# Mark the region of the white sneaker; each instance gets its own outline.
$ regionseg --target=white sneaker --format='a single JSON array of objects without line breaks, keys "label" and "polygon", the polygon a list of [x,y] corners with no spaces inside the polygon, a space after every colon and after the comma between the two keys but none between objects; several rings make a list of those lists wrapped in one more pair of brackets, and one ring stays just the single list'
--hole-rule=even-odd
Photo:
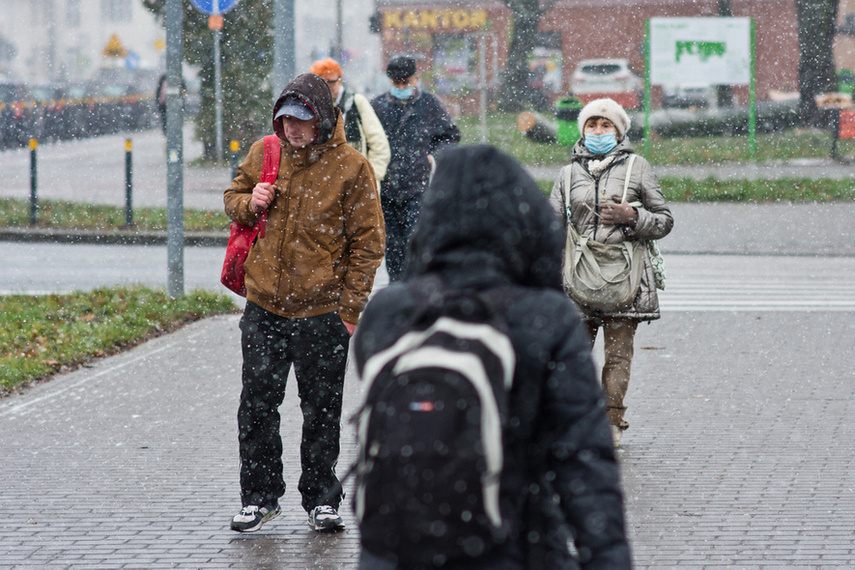
[{"label": "white sneaker", "polygon": [[281,513],[278,503],[269,508],[261,507],[254,505],[243,507],[239,514],[235,515],[231,522],[230,526],[232,530],[240,532],[253,532],[259,530],[263,524],[273,519]]},{"label": "white sneaker", "polygon": [[621,444],[621,440],[623,431],[620,427],[613,425],[612,424],[611,429],[614,448],[620,448]]},{"label": "white sneaker", "polygon": [[341,530],[345,526],[341,517],[333,507],[326,505],[322,505],[314,508],[309,512],[308,519],[309,525],[315,530],[320,532]]}]

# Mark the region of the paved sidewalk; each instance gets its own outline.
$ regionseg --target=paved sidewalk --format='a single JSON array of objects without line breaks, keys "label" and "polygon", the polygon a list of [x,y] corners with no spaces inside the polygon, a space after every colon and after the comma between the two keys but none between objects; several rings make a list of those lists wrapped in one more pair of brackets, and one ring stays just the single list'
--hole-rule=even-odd
[{"label": "paved sidewalk", "polygon": [[[208,319],[32,389],[23,396],[0,400],[0,431],[2,435],[2,486],[0,490],[0,568],[290,568],[333,569],[354,567],[357,554],[357,536],[348,504],[342,509],[348,529],[335,535],[321,535],[310,530],[296,488],[299,465],[299,414],[293,380],[281,411],[288,489],[282,502],[283,514],[256,533],[242,535],[229,530],[228,523],[240,507],[238,476],[236,413],[240,388],[240,360],[238,316],[227,316]],[[341,465],[347,466],[353,458],[353,438],[345,435]],[[349,378],[346,398],[350,410],[357,398],[358,384]]]},{"label": "paved sidewalk", "polygon": [[[257,533],[241,535],[228,530],[228,522],[239,506],[236,411],[240,386],[238,315],[211,318],[36,387],[20,396],[0,400],[0,568],[275,568],[354,569],[358,539],[348,502],[342,510],[348,529],[336,535],[319,535],[308,529],[296,489],[300,420],[293,379],[282,409],[287,488],[281,516]],[[669,312],[661,322],[639,328],[633,381],[628,398],[630,428],[620,452],[636,568],[660,569],[729,568],[852,568],[855,564],[855,468],[850,435],[855,431],[855,362],[852,313]],[[345,424],[340,473],[354,458],[354,431]],[[345,418],[357,405],[359,386],[351,373],[346,382]]]}]

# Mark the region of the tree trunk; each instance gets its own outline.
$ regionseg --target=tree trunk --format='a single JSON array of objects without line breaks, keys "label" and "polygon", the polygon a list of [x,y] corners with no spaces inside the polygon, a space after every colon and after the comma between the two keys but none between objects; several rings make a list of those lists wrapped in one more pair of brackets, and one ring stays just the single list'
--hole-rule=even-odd
[{"label": "tree trunk", "polygon": [[833,53],[833,47],[839,0],[796,0],[800,56],[799,65],[799,86],[800,98],[799,113],[802,124],[809,125],[813,124],[818,126],[824,122],[816,107],[815,95],[836,90],[837,85]]},{"label": "tree trunk", "polygon": [[500,110],[511,112],[519,112],[525,107],[527,102],[533,102],[538,94],[532,91],[529,85],[530,75],[528,58],[536,45],[540,17],[555,4],[558,0],[502,0],[512,13],[512,38],[505,69],[502,75],[502,86],[500,91],[499,106]]},{"label": "tree trunk", "polygon": [[528,62],[529,55],[534,49],[540,14],[536,11],[523,13],[515,12],[513,16],[513,38],[509,50],[507,62],[503,75],[503,81],[499,106],[500,110],[510,112],[519,112],[524,108],[525,102],[531,98],[529,83],[530,73]]},{"label": "tree trunk", "polygon": [[[731,85],[718,85],[716,88],[716,92],[717,102],[719,107],[733,107],[733,91]],[[731,17],[733,16],[731,0],[718,0],[718,17]]]}]

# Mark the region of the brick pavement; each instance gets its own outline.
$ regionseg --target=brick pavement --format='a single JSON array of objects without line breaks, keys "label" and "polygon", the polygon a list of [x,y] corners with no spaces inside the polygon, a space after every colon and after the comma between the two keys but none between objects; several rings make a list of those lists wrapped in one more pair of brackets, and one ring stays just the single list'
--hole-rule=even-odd
[{"label": "brick pavement", "polygon": [[850,435],[855,429],[855,359],[852,348],[855,331],[851,313],[668,312],[659,323],[639,327],[627,418],[633,426],[624,436],[624,448],[620,453],[628,502],[628,517],[637,568],[736,568],[745,569],[824,568],[854,568],[855,562],[855,457]]},{"label": "brick pavement", "polygon": [[[239,390],[239,334],[236,315],[205,320],[0,402],[3,486],[0,490],[0,568],[355,568],[358,538],[348,506],[342,510],[349,530],[335,535],[319,535],[309,530],[297,494],[299,418],[293,380],[283,407],[287,493],[283,500],[284,514],[255,534],[240,535],[227,530],[228,520],[239,507],[235,415]],[[855,358],[851,350],[855,329],[850,313],[672,312],[656,324],[640,327],[628,415],[632,428],[626,434],[621,455],[630,533],[637,568],[850,568],[855,566],[855,463],[850,436],[855,429]],[[347,425],[343,439],[342,467],[353,459],[353,433]],[[345,408],[352,410],[358,398],[358,384],[348,377]]]},{"label": "brick pavement", "polygon": [[[240,508],[238,477],[236,412],[240,386],[240,361],[238,316],[208,319],[32,389],[24,395],[0,401],[0,432],[2,436],[2,487],[0,491],[0,568],[292,568],[333,569],[354,567],[357,554],[357,536],[349,508],[342,509],[348,529],[335,535],[320,535],[310,530],[296,491],[300,418],[293,381],[283,407],[283,430],[288,490],[282,502],[284,514],[257,533],[241,535],[228,530],[228,521]],[[344,436],[341,465],[349,464],[353,456],[353,437]],[[346,397],[350,405],[357,401],[357,383],[349,379]]]}]

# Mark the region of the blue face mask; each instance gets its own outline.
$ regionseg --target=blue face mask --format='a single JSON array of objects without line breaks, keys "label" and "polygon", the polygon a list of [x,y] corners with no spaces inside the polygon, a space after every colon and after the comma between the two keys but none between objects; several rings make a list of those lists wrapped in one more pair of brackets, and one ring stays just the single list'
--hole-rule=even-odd
[{"label": "blue face mask", "polygon": [[402,89],[393,86],[389,89],[392,96],[400,100],[405,100],[411,98],[413,94],[414,90],[413,86]]},{"label": "blue face mask", "polygon": [[586,134],[584,138],[584,144],[592,154],[602,155],[606,154],[617,146],[616,133],[606,133],[600,135]]}]

